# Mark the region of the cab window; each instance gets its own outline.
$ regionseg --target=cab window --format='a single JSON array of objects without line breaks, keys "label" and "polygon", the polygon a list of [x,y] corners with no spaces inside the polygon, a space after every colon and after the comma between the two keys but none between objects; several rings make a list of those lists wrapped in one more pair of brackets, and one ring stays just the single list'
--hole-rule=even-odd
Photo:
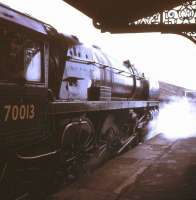
[{"label": "cab window", "polygon": [[23,80],[26,82],[42,82],[44,78],[42,72],[42,52],[43,50],[41,42],[38,41],[32,37],[29,36],[29,34],[24,34],[19,31],[14,31],[4,27],[0,27],[0,81],[4,81],[15,82],[19,80]]},{"label": "cab window", "polygon": [[39,45],[35,43],[32,43],[28,45],[29,46],[25,48],[24,53],[24,57],[25,61],[24,65],[25,71],[25,78],[28,82],[29,81],[41,82],[41,50]]}]

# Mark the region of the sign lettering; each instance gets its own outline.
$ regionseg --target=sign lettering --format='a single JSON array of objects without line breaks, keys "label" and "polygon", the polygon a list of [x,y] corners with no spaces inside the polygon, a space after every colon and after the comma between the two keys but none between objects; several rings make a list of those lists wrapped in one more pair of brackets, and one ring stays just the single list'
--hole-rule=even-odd
[{"label": "sign lettering", "polygon": [[20,105],[5,105],[4,107],[5,113],[4,122],[7,122],[9,120],[14,120],[12,121],[21,120],[31,120],[35,118],[36,114],[35,109],[35,105],[33,104],[24,104]]}]

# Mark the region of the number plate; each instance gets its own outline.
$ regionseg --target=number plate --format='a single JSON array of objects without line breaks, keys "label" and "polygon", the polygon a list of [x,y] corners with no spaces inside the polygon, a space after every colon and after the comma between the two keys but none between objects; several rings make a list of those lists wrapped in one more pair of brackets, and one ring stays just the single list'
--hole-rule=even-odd
[{"label": "number plate", "polygon": [[24,120],[31,120],[35,119],[37,114],[36,111],[36,106],[33,104],[26,104],[16,105],[8,104],[3,106],[2,118],[1,119],[2,122]]}]

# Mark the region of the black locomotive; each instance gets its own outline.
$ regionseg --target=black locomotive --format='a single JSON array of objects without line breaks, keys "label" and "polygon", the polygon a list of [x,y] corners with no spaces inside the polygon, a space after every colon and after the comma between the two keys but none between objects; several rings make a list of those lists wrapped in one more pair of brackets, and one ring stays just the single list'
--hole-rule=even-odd
[{"label": "black locomotive", "polygon": [[116,61],[105,54],[99,47],[93,46],[86,46],[73,36],[66,36],[57,32],[54,28],[44,23],[16,11],[1,4],[0,9],[0,151],[0,185],[4,185],[9,167],[9,163],[15,160],[23,162],[39,162],[43,160],[57,159],[66,166],[78,165],[92,157],[102,158],[107,154],[114,153],[120,153],[127,145],[139,142],[141,135],[141,131],[145,126],[149,120],[153,112],[158,108],[159,102],[157,101],[159,92],[158,85],[150,81],[141,73],[128,61],[121,63]]}]

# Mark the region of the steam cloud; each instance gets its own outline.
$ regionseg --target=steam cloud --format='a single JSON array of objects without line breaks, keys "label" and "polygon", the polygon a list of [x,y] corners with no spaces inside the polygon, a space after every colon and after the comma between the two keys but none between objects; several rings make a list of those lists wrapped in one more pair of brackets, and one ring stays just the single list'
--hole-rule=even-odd
[{"label": "steam cloud", "polygon": [[160,133],[166,138],[174,140],[180,138],[196,137],[196,101],[195,103],[189,99],[185,97],[181,98],[176,97],[172,97],[169,102],[170,103],[164,103],[160,106],[159,113],[149,124],[148,128],[149,132],[146,139],[149,139]]}]

